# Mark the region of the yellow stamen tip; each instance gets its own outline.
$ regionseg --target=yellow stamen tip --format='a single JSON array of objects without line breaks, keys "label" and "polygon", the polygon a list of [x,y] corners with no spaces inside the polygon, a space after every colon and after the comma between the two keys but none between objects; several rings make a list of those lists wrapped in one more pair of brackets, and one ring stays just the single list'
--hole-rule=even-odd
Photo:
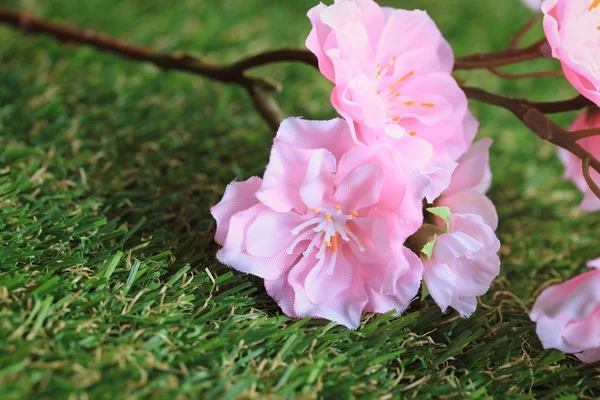
[{"label": "yellow stamen tip", "polygon": [[381,93],[380,89],[379,91],[378,89],[376,93],[378,94],[376,95],[378,95],[382,94]]},{"label": "yellow stamen tip", "polygon": [[328,247],[331,247],[331,243],[327,241],[323,243]]},{"label": "yellow stamen tip", "polygon": [[434,103],[421,103],[421,106],[426,107],[432,108],[436,106],[435,105]]},{"label": "yellow stamen tip", "polygon": [[418,134],[414,131],[410,131],[409,134],[411,136],[415,136]]},{"label": "yellow stamen tip", "polygon": [[394,122],[397,122],[401,119],[400,116],[397,116],[392,119]]},{"label": "yellow stamen tip", "polygon": [[315,208],[314,209],[313,207],[312,212],[317,213],[321,212],[320,211],[319,209]]},{"label": "yellow stamen tip", "polygon": [[335,209],[339,211],[341,210],[341,206],[339,205],[335,205]]},{"label": "yellow stamen tip", "polygon": [[328,222],[332,222],[332,219],[330,214],[326,214],[325,218]]},{"label": "yellow stamen tip", "polygon": [[355,209],[354,211],[352,211],[351,215],[354,217],[358,217],[359,214],[358,213]]},{"label": "yellow stamen tip", "polygon": [[408,101],[404,103],[406,106],[412,106],[414,104],[413,101]]},{"label": "yellow stamen tip", "polygon": [[598,7],[599,5],[600,7],[600,0],[594,0],[594,1],[589,8],[589,11],[591,11]]}]

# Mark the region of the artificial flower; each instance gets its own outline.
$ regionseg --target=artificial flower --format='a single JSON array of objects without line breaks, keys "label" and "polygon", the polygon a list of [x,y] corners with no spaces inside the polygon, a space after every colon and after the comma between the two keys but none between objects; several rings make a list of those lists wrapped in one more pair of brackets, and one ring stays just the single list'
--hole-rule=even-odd
[{"label": "artificial flower", "polygon": [[424,11],[383,8],[372,0],[336,0],[332,6],[318,5],[308,12],[313,28],[306,42],[308,48],[317,56],[320,72],[335,84],[331,98],[334,107],[349,123],[356,140],[368,144],[384,139],[406,155],[414,148],[419,148],[420,153],[429,152],[432,156],[426,160],[424,169],[433,168],[431,191],[427,195],[429,201],[438,196],[447,184],[456,160],[468,149],[476,133],[477,123],[468,112],[466,96],[451,75],[454,61],[452,50],[431,18]]},{"label": "artificial flower", "polygon": [[[592,192],[583,175],[581,159],[576,156],[567,150],[559,148],[558,153],[559,157],[565,168],[564,178],[573,182],[578,189],[583,193],[583,199],[579,207],[584,211],[590,212],[600,210],[600,199]],[[572,131],[596,128],[600,128],[600,111],[596,110],[588,110],[576,117],[570,129]],[[592,136],[578,141],[581,146],[595,157],[600,157],[600,136]],[[590,175],[595,182],[600,183],[600,175],[594,170],[590,168]]]},{"label": "artificial flower", "polygon": [[500,248],[500,243],[494,232],[497,226],[498,219],[494,204],[484,195],[491,183],[491,171],[489,167],[489,148],[492,142],[490,139],[482,139],[471,147],[468,152],[459,159],[458,166],[454,173],[449,187],[434,204],[437,208],[447,208],[449,214],[444,222],[437,218],[438,229],[430,232],[435,234],[432,251],[428,259],[424,261],[424,281],[433,299],[444,312],[449,306],[458,311],[461,316],[466,317],[475,311],[477,303],[476,297],[485,294],[494,278],[499,274],[500,260],[497,254]]},{"label": "artificial flower", "polygon": [[536,332],[541,341],[544,348],[553,348],[568,353],[574,354],[582,361],[588,363],[600,361],[600,258],[589,262],[588,266],[593,269],[563,283],[546,288],[536,300],[530,314],[531,320],[537,323]]},{"label": "artificial flower", "polygon": [[600,106],[600,0],[545,0],[541,7],[544,14],[544,31],[552,51],[552,56],[560,60],[564,74],[569,81],[581,94]]},{"label": "artificial flower", "polygon": [[286,314],[295,317],[314,317],[330,319],[351,328],[358,328],[362,311],[387,312],[393,310],[401,313],[416,295],[422,276],[422,262],[403,244],[422,224],[422,200],[426,182],[417,171],[399,166],[396,152],[389,147],[357,145],[352,139],[347,122],[341,119],[329,121],[308,121],[291,117],[282,123],[274,143],[269,164],[262,179],[255,177],[243,182],[234,182],[229,185],[221,201],[211,211],[217,222],[216,241],[223,246],[216,256],[221,262],[238,270],[264,278],[267,291],[278,303]]}]

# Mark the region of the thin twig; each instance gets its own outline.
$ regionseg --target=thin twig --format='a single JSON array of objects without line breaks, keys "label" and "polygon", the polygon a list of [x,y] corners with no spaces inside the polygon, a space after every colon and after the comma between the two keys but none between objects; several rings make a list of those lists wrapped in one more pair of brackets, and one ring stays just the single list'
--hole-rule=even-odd
[{"label": "thin twig", "polygon": [[563,73],[559,71],[540,71],[528,73],[519,74],[515,74],[502,71],[496,68],[491,67],[487,69],[495,75],[499,77],[504,79],[517,80],[538,78],[553,77],[564,77]]},{"label": "thin twig", "polygon": [[549,102],[529,102],[533,107],[546,114],[552,114],[573,111],[577,111],[593,105],[593,103],[588,99],[581,95],[579,95],[571,99],[561,101]]},{"label": "thin twig", "polygon": [[577,131],[572,133],[574,140],[578,141],[587,138],[596,136],[600,136],[600,128],[594,128],[590,129],[585,129]]},{"label": "thin twig", "polygon": [[590,164],[591,158],[592,157],[588,156],[583,159],[582,168],[583,174],[586,181],[586,182],[594,194],[599,198],[600,198],[600,188],[594,181],[591,176],[590,171]]},{"label": "thin twig", "polygon": [[[130,59],[151,63],[165,70],[176,70],[188,72],[221,82],[238,84],[246,89],[252,97],[255,105],[262,116],[272,129],[276,130],[283,117],[270,93],[277,88],[274,84],[264,79],[247,76],[244,69],[237,63],[230,66],[221,66],[204,61],[190,55],[179,53],[165,53],[133,44],[88,30],[84,30],[58,23],[53,22],[31,15],[0,7],[0,22],[7,24],[29,33],[48,35],[62,42],[83,44]],[[263,56],[263,63],[267,63],[269,58]],[[277,62],[282,60],[277,59],[271,62]]]},{"label": "thin twig", "polygon": [[519,63],[544,57],[542,52],[542,48],[547,42],[545,38],[527,47],[520,49],[507,49],[502,51],[490,53],[483,53],[460,57],[456,57],[454,69],[457,70],[486,69]]},{"label": "thin twig", "polygon": [[[543,112],[538,109],[535,104],[520,98],[503,96],[491,93],[479,88],[466,87],[462,87],[468,97],[475,100],[504,108],[510,111],[518,118],[539,137],[569,151],[582,160],[587,160],[588,164],[597,172],[600,173],[600,162],[590,153],[578,144],[576,138],[577,133],[573,133],[564,129],[545,116]],[[552,104],[550,103],[539,103],[542,104]]]},{"label": "thin twig", "polygon": [[533,18],[530,19],[517,33],[510,43],[508,47],[510,49],[516,49],[519,45],[524,36],[540,21],[543,15],[542,13],[536,13]]},{"label": "thin twig", "polygon": [[231,71],[235,71],[242,72],[255,67],[262,66],[267,64],[283,62],[300,62],[314,67],[318,67],[318,61],[316,56],[312,52],[302,49],[285,48],[283,49],[269,50],[241,60],[227,68]]}]

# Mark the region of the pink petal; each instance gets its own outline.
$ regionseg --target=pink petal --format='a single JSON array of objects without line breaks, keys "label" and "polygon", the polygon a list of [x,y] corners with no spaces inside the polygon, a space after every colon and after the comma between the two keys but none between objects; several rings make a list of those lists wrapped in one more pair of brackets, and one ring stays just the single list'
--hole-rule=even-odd
[{"label": "pink petal", "polygon": [[397,210],[403,200],[407,185],[412,182],[412,176],[408,177],[400,167],[396,164],[395,156],[395,152],[390,146],[356,146],[345,154],[340,161],[336,177],[336,183],[338,184],[352,172],[362,165],[369,164],[380,165],[382,173],[382,186],[380,198],[378,204],[378,208],[383,208],[391,210]]},{"label": "pink petal", "polygon": [[271,257],[259,257],[249,254],[247,250],[247,233],[249,228],[256,219],[260,213],[266,209],[265,205],[259,204],[247,210],[239,212],[232,217],[230,223],[230,228],[223,247],[217,254],[217,259],[222,263],[242,272],[252,274],[265,279],[276,279],[286,272],[293,264],[298,257],[302,250],[297,246],[293,254],[289,255],[284,251]]},{"label": "pink petal", "polygon": [[444,313],[450,305],[456,286],[456,278],[451,268],[446,264],[427,261],[424,264],[423,278],[431,296]]},{"label": "pink petal", "polygon": [[294,241],[294,237],[291,232],[293,228],[302,223],[308,217],[293,213],[280,213],[270,210],[265,210],[260,213],[249,227],[247,233],[246,244],[248,253],[253,256],[260,257],[272,257],[284,251]]},{"label": "pink petal", "polygon": [[418,10],[394,10],[388,14],[388,18],[380,39],[377,51],[377,60],[389,59],[411,49],[428,48],[435,53],[443,39],[437,27],[425,11]]},{"label": "pink petal", "polygon": [[394,295],[396,291],[396,281],[409,270],[410,266],[402,253],[396,255],[392,248],[388,239],[388,232],[384,218],[365,217],[367,218],[359,218],[353,221],[352,230],[361,241],[361,243],[364,247],[364,251],[360,251],[356,246],[351,247],[353,254],[347,258],[348,262],[352,265],[353,270],[361,276],[366,285],[378,293],[388,295]]},{"label": "pink petal", "polygon": [[552,348],[568,353],[580,353],[583,349],[571,345],[565,340],[562,334],[569,321],[568,316],[560,315],[555,318],[551,318],[543,314],[534,320],[532,316],[532,319],[536,324],[536,333],[545,349]]},{"label": "pink petal", "polygon": [[474,215],[467,215],[453,214],[451,217],[451,229],[453,233],[461,232],[475,239],[479,242],[483,244],[483,248],[476,252],[469,254],[470,259],[484,258],[497,253],[500,249],[500,243],[493,230],[485,223],[481,217]]},{"label": "pink petal", "polygon": [[489,149],[493,140],[485,138],[480,140],[469,149],[466,154],[461,157],[458,162],[458,166],[452,176],[452,180],[445,194],[448,195],[462,191],[471,190],[475,190],[484,193],[488,190],[491,182],[491,173],[489,165]]},{"label": "pink petal", "polygon": [[304,203],[309,209],[316,208],[326,205],[331,205],[334,186],[334,175],[336,171],[336,159],[328,150],[323,149],[319,150],[314,150],[310,159],[304,180],[300,188],[300,195]]},{"label": "pink petal", "polygon": [[403,255],[399,255],[407,260],[409,266],[408,270],[395,280],[395,290],[393,295],[388,295],[378,292],[373,287],[367,287],[369,301],[364,310],[379,313],[385,313],[396,309],[396,316],[405,311],[416,296],[420,286],[423,273],[423,266],[419,258],[408,249],[403,247],[402,250]]},{"label": "pink petal", "polygon": [[497,254],[494,254],[489,257],[475,260],[467,258],[462,259],[454,264],[454,270],[457,277],[456,285],[459,297],[472,297],[484,295],[489,290],[491,282],[499,275],[500,269],[500,260]]},{"label": "pink petal", "polygon": [[335,77],[330,59],[325,54],[325,50],[322,45],[326,42],[331,32],[331,28],[323,23],[320,16],[322,12],[326,7],[324,4],[320,4],[308,11],[308,16],[312,24],[312,29],[306,41],[306,47],[317,56],[320,70],[322,74],[330,80],[334,81]]},{"label": "pink petal", "polygon": [[[353,271],[352,267],[346,258],[345,251],[349,249],[345,246],[338,252],[333,273],[329,276],[329,262],[333,254],[329,254],[329,256],[320,268],[315,268],[314,265],[310,266],[310,272],[307,274],[304,286],[305,292],[307,297],[312,303],[317,304],[325,303],[333,299],[343,292],[349,289],[353,279]],[[313,264],[319,261],[311,257],[313,260]]]},{"label": "pink petal", "polygon": [[591,270],[561,284],[551,286],[544,290],[537,299],[532,310],[531,314],[536,315],[540,313],[553,317],[559,314],[564,314],[576,319],[586,318],[590,314],[600,305],[600,293],[597,289],[600,285],[600,270]]},{"label": "pink petal", "polygon": [[359,210],[377,203],[380,197],[382,186],[382,171],[379,166],[372,164],[368,164],[359,167],[342,180],[338,186],[334,196],[335,202],[342,205],[343,208],[349,210]]},{"label": "pink petal", "polygon": [[442,262],[449,262],[457,258],[466,256],[472,253],[476,253],[483,249],[484,245],[482,242],[467,234],[462,232],[453,232],[440,235],[436,238],[434,249],[436,259]]},{"label": "pink petal", "polygon": [[593,313],[589,314],[584,320],[574,320],[564,329],[563,334],[565,340],[575,347],[578,347],[582,349],[586,349],[600,347],[600,307],[596,307]]},{"label": "pink petal", "polygon": [[300,196],[299,190],[305,175],[310,152],[296,148],[285,143],[275,143],[272,148],[269,163],[265,171],[262,186],[255,196],[264,204],[275,211],[282,212],[287,212],[295,210],[301,213],[305,213],[307,209]]},{"label": "pink petal", "polygon": [[309,257],[305,257],[289,272],[288,281],[295,292],[294,313],[300,317],[305,317],[310,316],[316,318],[323,318],[334,321],[351,329],[356,329],[360,324],[360,318],[363,310],[368,301],[367,294],[359,281],[354,281],[349,285],[350,289],[344,291],[333,299],[325,303],[319,304],[312,303],[308,298],[306,292],[305,284],[310,268],[314,263]]},{"label": "pink petal", "polygon": [[224,243],[229,230],[231,217],[238,212],[250,208],[259,202],[255,195],[256,191],[260,188],[263,179],[256,177],[252,177],[245,181],[241,182],[234,181],[228,185],[220,202],[211,209],[211,213],[216,220],[217,226],[215,237],[215,241],[221,245]]},{"label": "pink petal", "polygon": [[485,223],[495,231],[498,225],[498,217],[495,206],[493,204],[485,195],[477,191],[463,191],[448,195],[444,195],[436,202],[436,206],[447,206],[453,214],[473,214],[481,217]]},{"label": "pink petal", "polygon": [[274,280],[265,280],[264,283],[267,293],[275,300],[282,310],[285,315],[294,318],[299,318],[294,309],[295,298],[295,294],[293,289],[287,280],[287,275],[284,275]]},{"label": "pink petal", "polygon": [[350,128],[348,124],[345,120],[339,118],[325,121],[311,121],[298,118],[288,118],[282,122],[275,139],[276,143],[283,142],[296,148],[307,149],[326,149],[332,153],[337,161],[351,148],[356,145],[350,134]]}]

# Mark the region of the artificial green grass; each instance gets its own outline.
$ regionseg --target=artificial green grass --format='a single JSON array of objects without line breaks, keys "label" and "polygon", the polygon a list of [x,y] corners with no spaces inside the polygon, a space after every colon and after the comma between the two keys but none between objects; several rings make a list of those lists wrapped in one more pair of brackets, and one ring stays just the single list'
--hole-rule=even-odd
[{"label": "artificial green grass", "polygon": [[[480,136],[493,136],[492,162],[495,178],[491,196],[500,211],[503,270],[473,317],[463,320],[454,311],[443,315],[431,300],[416,302],[403,317],[365,315],[361,328],[355,332],[325,321],[287,319],[264,292],[261,281],[228,269],[215,261],[214,225],[208,210],[219,198],[229,180],[262,174],[273,135],[255,113],[244,91],[181,73],[165,73],[151,66],[127,61],[90,49],[64,46],[47,38],[27,36],[0,26],[0,395],[1,399],[66,398],[294,398],[563,398],[600,397],[599,371],[557,351],[543,351],[526,313],[538,292],[551,282],[558,282],[584,270],[584,261],[597,257],[599,217],[575,210],[581,195],[560,177],[562,171],[551,145],[540,141],[505,111],[474,104],[472,108],[482,123]],[[316,1],[181,0],[176,2],[129,0],[26,0],[0,3],[163,49],[194,52],[219,61],[231,61],[266,48],[301,46],[310,26],[304,14]],[[459,54],[501,49],[530,14],[517,0],[494,1],[458,0],[387,1],[397,7],[428,9]],[[327,98],[331,86],[308,66],[278,65],[255,71],[282,82],[285,90],[277,96],[287,113],[314,119],[335,116]],[[504,82],[484,72],[464,72],[457,75],[468,84],[539,99],[567,98],[574,93],[564,82],[553,80]],[[558,117],[566,125],[573,114]]]}]

